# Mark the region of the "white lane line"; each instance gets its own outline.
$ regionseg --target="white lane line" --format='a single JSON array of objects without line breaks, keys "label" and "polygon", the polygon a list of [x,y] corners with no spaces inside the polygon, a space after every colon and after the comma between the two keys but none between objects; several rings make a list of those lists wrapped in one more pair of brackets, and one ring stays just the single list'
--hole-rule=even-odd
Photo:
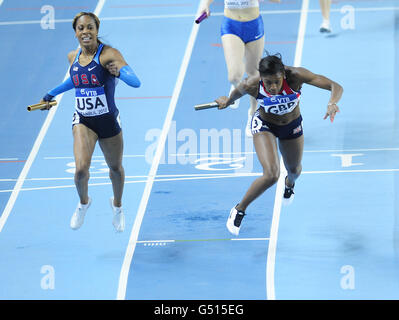
[{"label": "white lane line", "polygon": [[100,13],[102,10],[105,4],[106,0],[99,0],[99,2],[98,2],[96,7],[94,11],[94,14],[98,16],[99,18]]},{"label": "white lane line", "polygon": [[[189,177],[193,177],[214,176],[222,176],[234,174],[236,173],[216,173],[208,174],[204,173],[202,174],[185,174],[163,175],[156,175],[155,178],[168,178]],[[25,181],[47,181],[68,180],[74,180],[74,177],[63,177],[61,178],[26,178]],[[150,176],[148,175],[128,176],[128,175],[124,177],[126,178],[124,179],[129,179],[144,178],[146,179]],[[95,177],[91,176],[89,180],[96,179],[109,179],[109,176],[101,176]],[[17,181],[17,179],[0,179],[0,182],[13,182]],[[251,175],[253,173],[247,173]],[[254,174],[257,175],[257,173]]]},{"label": "white lane line", "polygon": [[[277,183],[274,208],[273,213],[272,224],[270,234],[270,238],[268,250],[266,272],[266,296],[268,300],[276,300],[275,289],[275,263],[277,244],[279,221],[281,210],[285,181],[286,172],[282,157],[280,160],[280,176]],[[307,16],[308,14],[309,0],[303,0],[302,3],[300,18],[297,41],[295,54],[294,67],[299,67],[301,64],[302,54],[306,29]]]},{"label": "white lane line", "polygon": [[[205,175],[207,174],[191,175],[181,175],[181,177],[178,177],[179,175],[170,178],[166,178],[161,175],[154,179],[154,182],[186,181],[191,180],[214,179],[231,178],[250,177],[254,177],[261,176],[262,173],[227,173],[223,174],[213,174]],[[399,167],[394,169],[370,169],[348,170],[307,171],[303,171],[300,175],[309,174],[328,174],[351,173],[386,173],[399,172]],[[29,191],[48,190],[53,189],[74,188],[76,185],[65,185],[61,186],[34,187],[30,188],[20,188],[20,191]],[[149,176],[138,176],[136,177],[146,178],[146,180],[141,180],[125,181],[125,184],[142,183],[147,183]],[[89,184],[89,187],[102,186],[111,185],[111,182],[105,182],[103,183],[93,183]],[[16,179],[0,179],[0,182],[14,182]],[[0,193],[5,193],[14,191],[12,189],[8,189],[4,190],[0,190]],[[98,177],[104,179],[109,179],[109,177]],[[27,178],[25,181],[29,181]]]},{"label": "white lane line", "polygon": [[[14,206],[25,179],[35,159],[41,145],[49,127],[54,117],[63,96],[63,94],[59,94],[55,99],[57,101],[57,105],[49,110],[46,118],[36,139],[32,149],[25,163],[23,168],[13,189],[11,193],[10,197],[2,214],[0,217],[0,232],[2,231],[7,220]],[[100,0],[97,5],[95,12],[98,16],[106,0]],[[69,77],[69,68],[64,77],[63,82]]]},{"label": "white lane line", "polygon": [[[55,160],[70,159],[74,159],[74,156],[48,156],[43,158],[43,159],[48,160]],[[145,155],[123,155],[123,158],[138,158],[145,157]],[[103,155],[99,155],[97,156],[92,156],[93,159],[97,158],[104,159],[105,159]]]},{"label": "white lane line", "polygon": [[[100,21],[117,21],[140,20],[162,19],[185,18],[194,18],[197,16],[190,14],[174,14],[170,15],[166,14],[167,15],[153,15],[133,16],[111,17],[102,17]],[[377,12],[394,11],[399,10],[399,7],[374,7],[358,8],[354,7],[355,12]],[[22,20],[18,21],[6,21],[0,22],[0,26],[22,25],[33,24],[40,24],[42,20]],[[263,15],[280,14],[297,14],[301,12],[300,10],[263,10],[259,13]],[[71,23],[74,19],[57,19],[53,21],[56,23]],[[319,14],[321,11],[318,9],[312,9],[307,11],[310,13],[315,13]],[[212,12],[212,16],[221,16],[224,14],[221,12]],[[340,12],[341,8],[337,9],[331,9],[331,12]]]},{"label": "white lane line", "polygon": [[[399,148],[395,147],[388,147],[386,148],[369,148],[347,149],[336,149],[314,150],[304,150],[304,153],[317,153],[350,152],[387,151],[399,151]],[[181,157],[186,156],[203,156],[226,155],[239,155],[252,154],[256,154],[256,152],[218,152],[210,153],[212,152],[194,153],[188,153],[180,154],[170,153],[169,156],[177,156]],[[49,156],[42,158],[46,160],[69,159],[74,159],[74,156]],[[123,157],[128,158],[145,157],[145,154],[140,154],[136,155],[123,155]],[[6,158],[1,160],[18,160],[18,158]],[[93,156],[93,158],[100,158],[104,159],[104,156],[98,155],[100,156]]]},{"label": "white lane line", "polygon": [[348,152],[365,152],[384,151],[399,151],[399,148],[365,148],[361,149],[349,149],[345,150],[341,149],[337,150],[306,150],[303,152],[310,153],[322,153]]},{"label": "white lane line", "polygon": [[[156,173],[163,153],[166,141],[181,90],[192,52],[199,28],[199,24],[193,22],[191,31],[183,59],[168,110],[162,131],[158,141],[158,145],[150,171],[139,207],[130,237],[120,275],[117,296],[117,300],[125,299],[127,282],[130,268],[136,245],[142,221],[144,216]],[[198,7],[196,17],[199,13],[200,5]]]}]

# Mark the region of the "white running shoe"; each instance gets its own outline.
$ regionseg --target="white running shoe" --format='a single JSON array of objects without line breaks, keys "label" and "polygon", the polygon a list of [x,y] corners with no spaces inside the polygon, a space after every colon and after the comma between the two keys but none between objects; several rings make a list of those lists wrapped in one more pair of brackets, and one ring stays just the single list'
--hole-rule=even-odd
[{"label": "white running shoe", "polygon": [[122,207],[115,207],[113,203],[114,198],[112,196],[110,199],[110,204],[114,214],[112,223],[117,233],[118,232],[123,232],[125,227],[125,219]]},{"label": "white running shoe", "polygon": [[239,234],[241,224],[242,220],[245,215],[245,213],[237,210],[235,207],[233,207],[230,212],[230,214],[227,221],[226,226],[230,233],[231,233],[236,236],[240,235]]},{"label": "white running shoe", "polygon": [[70,223],[70,227],[74,230],[75,230],[79,229],[82,225],[84,221],[85,215],[87,211],[87,210],[90,206],[91,202],[91,199],[90,196],[87,204],[81,204],[79,200],[79,202],[77,207],[71,219]]},{"label": "white running shoe", "polygon": [[323,21],[320,27],[320,30],[318,30],[322,33],[331,33],[330,21],[328,20],[323,19]]}]

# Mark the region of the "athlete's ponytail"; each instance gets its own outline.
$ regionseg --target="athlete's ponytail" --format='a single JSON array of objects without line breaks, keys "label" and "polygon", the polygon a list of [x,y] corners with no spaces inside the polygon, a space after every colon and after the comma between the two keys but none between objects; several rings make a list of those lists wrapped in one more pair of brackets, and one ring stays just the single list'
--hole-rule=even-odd
[{"label": "athlete's ponytail", "polygon": [[280,53],[275,54],[271,56],[266,50],[267,56],[261,59],[259,63],[259,72],[260,74],[265,76],[270,75],[274,75],[278,73],[280,73],[284,74],[285,70],[284,65],[282,61],[282,57]]}]

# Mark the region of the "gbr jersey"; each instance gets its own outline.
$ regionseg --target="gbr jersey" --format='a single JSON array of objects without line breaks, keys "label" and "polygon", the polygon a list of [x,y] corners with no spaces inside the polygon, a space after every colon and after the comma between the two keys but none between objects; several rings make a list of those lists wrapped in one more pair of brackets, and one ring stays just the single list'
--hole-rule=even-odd
[{"label": "gbr jersey", "polygon": [[116,79],[102,66],[99,60],[99,57],[104,46],[103,44],[99,44],[98,49],[92,61],[87,66],[81,66],[78,60],[82,50],[80,49],[74,61],[69,70],[72,81],[75,87],[75,108],[79,115],[86,117],[94,117],[114,113],[118,111],[114,101],[114,96],[116,83]]},{"label": "gbr jersey", "polygon": [[260,80],[259,85],[259,92],[257,98],[257,100],[261,107],[263,107],[266,113],[270,113],[278,115],[283,115],[292,112],[296,107],[299,104],[301,93],[300,91],[296,92],[290,88],[285,78],[283,84],[282,90],[276,95],[272,95],[267,92],[262,80]]}]

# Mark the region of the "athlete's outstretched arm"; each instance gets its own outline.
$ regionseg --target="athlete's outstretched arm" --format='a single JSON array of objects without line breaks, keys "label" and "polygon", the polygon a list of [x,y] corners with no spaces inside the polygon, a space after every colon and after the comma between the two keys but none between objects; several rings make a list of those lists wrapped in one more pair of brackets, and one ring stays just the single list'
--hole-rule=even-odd
[{"label": "athlete's outstretched arm", "polygon": [[225,96],[222,96],[215,100],[215,102],[219,105],[218,109],[223,109],[234,103],[234,101],[238,99],[247,94],[248,94],[256,98],[258,94],[259,86],[259,82],[260,78],[257,76],[255,77],[247,78],[240,82],[235,89],[231,92],[229,97]]},{"label": "athlete's outstretched arm", "polygon": [[100,57],[100,61],[103,66],[106,67],[109,72],[116,77],[120,78],[123,81],[130,86],[137,88],[142,84],[131,68],[127,63],[120,52],[116,48],[106,47],[103,53]]},{"label": "athlete's outstretched arm", "polygon": [[[51,90],[44,96],[40,102],[48,102],[52,100],[55,96],[71,89],[74,88],[73,82],[72,81],[70,77],[68,77],[65,81],[56,87]],[[75,58],[78,51],[79,50],[75,50],[68,53],[68,60],[71,65]],[[47,106],[40,110],[49,110],[52,106],[48,104],[47,105]]]},{"label": "athlete's outstretched arm", "polygon": [[330,118],[331,122],[333,121],[337,112],[340,112],[337,104],[341,98],[343,93],[343,87],[336,82],[322,75],[315,74],[304,68],[296,68],[295,73],[296,78],[300,79],[300,82],[305,83],[324,89],[331,91],[331,95],[328,104],[326,113],[324,119]]},{"label": "athlete's outstretched arm", "polygon": [[51,101],[55,96],[71,89],[74,88],[73,82],[72,81],[70,77],[68,77],[65,81],[56,87],[51,90],[43,97],[43,101]]}]

